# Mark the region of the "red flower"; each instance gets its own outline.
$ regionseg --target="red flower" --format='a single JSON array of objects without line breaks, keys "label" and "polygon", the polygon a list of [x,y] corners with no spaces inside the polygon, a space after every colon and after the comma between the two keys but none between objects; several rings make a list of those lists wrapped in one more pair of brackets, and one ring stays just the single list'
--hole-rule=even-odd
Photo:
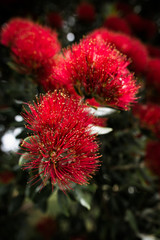
[{"label": "red flower", "polygon": [[140,32],[142,30],[144,26],[143,18],[137,14],[132,12],[127,15],[125,17],[127,21],[134,31]]},{"label": "red flower", "polygon": [[153,88],[155,88],[159,93],[160,91],[160,58],[150,58],[148,64],[146,75],[147,86]]},{"label": "red flower", "polygon": [[148,142],[148,143],[146,147],[146,153],[145,160],[146,164],[150,169],[152,172],[158,176],[160,176],[160,142],[158,141],[152,141]]},{"label": "red flower", "polygon": [[137,117],[139,118],[141,126],[145,128],[147,128],[151,130],[157,137],[160,137],[160,106],[152,103],[147,103],[149,104],[136,104],[133,109],[133,114]]},{"label": "red flower", "polygon": [[47,19],[47,21],[49,24],[50,25],[53,27],[58,28],[56,29],[62,28],[63,22],[61,15],[57,12],[49,12],[46,17]]},{"label": "red flower", "polygon": [[93,22],[95,18],[95,10],[94,6],[91,3],[83,2],[81,3],[77,6],[76,13],[79,19],[86,22]]},{"label": "red flower", "polygon": [[128,109],[130,104],[136,99],[135,95],[140,87],[136,85],[133,74],[128,71],[127,67],[129,63],[125,56],[124,56],[114,48],[109,45],[105,44],[102,40],[90,39],[84,39],[78,44],[73,45],[72,47],[64,51],[64,61],[62,61],[62,65],[58,68],[57,74],[55,74],[55,79],[60,79],[64,81],[69,78],[70,83],[73,84],[77,92],[82,96],[86,98],[90,98],[94,97],[100,104],[104,105],[108,105],[112,107],[116,107],[124,109]]},{"label": "red flower", "polygon": [[7,23],[2,26],[1,33],[1,43],[6,46],[9,47],[11,47],[14,43],[15,38],[16,38],[19,33],[20,30],[25,28],[26,29],[32,27],[32,23],[33,24],[30,20],[26,19],[18,18],[13,18]]},{"label": "red flower", "polygon": [[131,41],[131,47],[127,55],[129,57],[132,59],[131,69],[135,71],[138,74],[144,74],[146,72],[148,60],[148,54],[146,48],[141,41],[135,38],[132,38]]},{"label": "red flower", "polygon": [[[52,63],[53,64],[46,64],[46,66],[41,70],[43,71],[39,71],[38,76],[38,78],[41,83],[41,84],[46,92],[49,91],[53,91],[56,89],[65,89],[66,91],[67,92],[72,95],[77,95],[71,83],[68,78],[64,79],[56,77],[59,75],[59,65],[63,65],[64,60],[64,56],[60,53],[60,54],[55,55],[54,60]],[[60,70],[63,71],[63,69]]]},{"label": "red flower", "polygon": [[155,35],[157,31],[157,27],[155,23],[152,21],[148,19],[144,18],[140,16],[135,13],[130,13],[125,17],[126,19],[126,20],[129,24],[135,33],[140,33],[147,38],[153,38]]},{"label": "red flower", "polygon": [[143,26],[144,24],[143,30],[146,36],[146,38],[150,39],[154,38],[157,32],[157,27],[155,22],[151,20],[147,19],[143,19]]},{"label": "red flower", "polygon": [[[55,31],[51,31],[49,28],[40,26],[40,25],[27,20],[19,19],[12,19],[8,24],[2,31],[1,38],[1,42],[10,47],[15,61],[18,65],[20,72],[34,73],[38,71],[36,70],[42,68],[46,64],[50,64],[53,60],[54,55],[60,50],[60,44],[57,38],[57,34]],[[13,38],[11,37],[13,33]]]},{"label": "red flower", "polygon": [[106,42],[109,42],[115,45],[115,46],[118,50],[126,55],[127,55],[127,57],[131,59],[131,64],[129,67],[130,69],[134,71],[138,74],[143,73],[146,71],[148,59],[148,56],[146,48],[142,43],[141,41],[136,38],[133,38],[121,33],[117,33],[112,31],[110,31],[104,28],[99,28],[101,29],[97,29],[89,34],[88,36],[91,38],[102,39]]},{"label": "red flower", "polygon": [[149,45],[146,45],[147,50],[150,57],[156,58],[160,58],[160,48],[152,45],[147,44]]},{"label": "red flower", "polygon": [[15,176],[13,172],[8,170],[3,170],[5,171],[1,171],[0,174],[0,182],[4,184],[9,184],[10,183],[14,180]]},{"label": "red flower", "polygon": [[127,3],[121,2],[116,2],[115,4],[116,10],[120,11],[121,15],[125,15],[129,13],[130,12],[132,12],[132,6]]},{"label": "red flower", "polygon": [[[43,88],[46,92],[51,91],[51,92],[55,90],[56,89],[62,89],[66,91],[69,95],[74,97],[75,98],[80,101],[82,100],[82,97],[77,94],[71,81],[67,78],[59,78],[59,76],[64,70],[63,71],[64,62],[66,61],[67,55],[65,59],[62,54],[57,54],[54,59],[54,61],[51,66],[51,64],[46,64],[46,67],[42,69],[42,70],[38,72],[38,77],[39,81],[43,87]],[[90,106],[96,107],[100,106],[100,103],[99,103],[93,98],[89,99],[85,99],[85,102]],[[99,123],[98,125],[104,126],[104,121],[100,121],[100,119],[99,118]],[[70,52],[69,50],[68,53]]]},{"label": "red flower", "polygon": [[131,34],[131,30],[130,27],[125,19],[118,16],[110,16],[106,18],[103,24],[104,26],[105,27],[115,31],[121,32],[126,34],[129,35]]},{"label": "red flower", "polygon": [[52,186],[57,183],[62,190],[70,188],[72,183],[82,184],[86,184],[98,168],[99,164],[98,157],[99,159],[98,150],[98,145],[96,142],[96,135],[91,134],[91,125],[95,122],[95,118],[88,113],[87,106],[83,105],[72,97],[68,98],[64,93],[58,93],[55,90],[53,93],[49,93],[41,96],[39,100],[37,98],[37,103],[32,104],[28,104],[30,111],[25,110],[24,117],[27,123],[28,123],[27,128],[33,131],[34,136],[30,138],[30,143],[23,141],[22,145],[29,154],[29,161],[24,166],[25,169],[29,169],[33,171],[38,170],[39,172],[33,177],[32,181],[36,180],[40,175],[43,180],[44,185],[50,179]]},{"label": "red flower", "polygon": [[47,240],[51,239],[53,235],[57,230],[57,225],[56,221],[52,218],[48,216],[44,216],[46,217],[41,218],[37,223],[35,227],[37,231],[38,232],[42,235],[43,239]]}]

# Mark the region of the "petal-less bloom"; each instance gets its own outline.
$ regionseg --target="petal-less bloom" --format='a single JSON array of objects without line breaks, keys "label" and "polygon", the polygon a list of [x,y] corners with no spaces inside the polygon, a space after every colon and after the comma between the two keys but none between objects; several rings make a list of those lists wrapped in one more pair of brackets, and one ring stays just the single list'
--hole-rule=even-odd
[{"label": "petal-less bloom", "polygon": [[146,74],[146,82],[148,87],[155,88],[159,93],[160,91],[160,58],[150,58],[148,64],[148,66]]},{"label": "petal-less bloom", "polygon": [[134,105],[133,109],[133,114],[139,119],[141,127],[151,130],[159,139],[160,135],[160,106],[156,104],[150,103],[146,103],[148,104],[138,104]]},{"label": "petal-less bloom", "polygon": [[127,34],[127,35],[131,35],[131,29],[129,25],[125,19],[121,17],[114,15],[112,16],[110,16],[106,18],[103,24],[103,26],[107,28],[117,32],[121,32]]},{"label": "petal-less bloom", "polygon": [[149,141],[147,144],[146,148],[146,152],[145,161],[146,164],[154,174],[160,177],[160,142],[158,141]]},{"label": "petal-less bloom", "polygon": [[24,169],[29,169],[33,171],[37,170],[38,174],[34,174],[32,181],[34,182],[39,180],[41,175],[44,185],[49,179],[53,187],[57,183],[62,190],[70,188],[72,183],[76,183],[81,185],[88,183],[88,181],[96,171],[99,165],[99,156],[98,151],[99,147],[96,141],[96,135],[91,133],[91,126],[95,121],[94,117],[87,112],[86,105],[83,105],[74,98],[67,96],[62,92],[53,91],[55,92],[42,95],[33,105],[28,103],[29,110],[25,110],[24,117],[27,123],[28,123],[27,128],[33,132],[33,136],[30,137],[30,142],[24,141],[22,142],[22,146],[28,153],[28,161],[24,165]]},{"label": "petal-less bloom", "polygon": [[16,18],[11,20],[2,28],[1,37],[1,43],[8,47],[10,47],[13,59],[17,65],[19,72],[35,73],[45,65],[53,61],[53,58],[58,51],[59,53],[61,46],[57,37],[57,33],[46,27],[45,27],[26,19]]},{"label": "petal-less bloom", "polygon": [[126,55],[127,55],[127,57],[131,59],[131,64],[129,65],[129,69],[133,70],[136,74],[141,74],[145,73],[147,67],[148,59],[148,53],[146,48],[140,40],[136,38],[132,37],[122,33],[118,33],[114,31],[110,31],[107,29],[103,28],[99,28],[88,34],[88,37],[102,39],[106,42],[110,42],[112,44],[121,52]]},{"label": "petal-less bloom", "polygon": [[59,12],[55,12],[51,11],[46,15],[46,20],[50,26],[52,26],[54,28],[58,29],[62,28],[63,24],[63,19],[60,13]]},{"label": "petal-less bloom", "polygon": [[160,48],[157,46],[152,45],[150,44],[146,44],[146,46],[149,56],[153,58],[160,58]]},{"label": "petal-less bloom", "polygon": [[78,18],[79,19],[85,22],[93,22],[95,18],[96,13],[95,12],[95,8],[93,4],[85,2],[81,2],[77,7],[76,9],[76,13]]},{"label": "petal-less bloom", "polygon": [[32,27],[33,23],[28,19],[17,18],[13,18],[2,26],[1,33],[1,43],[6,46],[9,47],[11,47],[14,43],[14,41],[16,37],[19,33],[20,30],[24,28],[26,29]]},{"label": "petal-less bloom", "polygon": [[64,58],[61,64],[60,63],[54,74],[53,78],[56,80],[60,79],[65,82],[66,78],[70,84],[74,86],[79,95],[83,96],[86,98],[93,98],[102,105],[107,106],[115,107],[123,109],[129,109],[130,104],[134,102],[136,98],[136,94],[139,88],[133,75],[127,68],[129,62],[123,54],[110,45],[105,43],[102,39],[89,39],[85,38],[78,44],[73,45],[64,52]]},{"label": "petal-less bloom", "polygon": [[143,17],[133,12],[131,12],[125,16],[125,18],[128,23],[134,32],[135,34],[139,34],[147,39],[151,39],[154,38],[157,33],[157,27],[155,22],[149,19]]}]

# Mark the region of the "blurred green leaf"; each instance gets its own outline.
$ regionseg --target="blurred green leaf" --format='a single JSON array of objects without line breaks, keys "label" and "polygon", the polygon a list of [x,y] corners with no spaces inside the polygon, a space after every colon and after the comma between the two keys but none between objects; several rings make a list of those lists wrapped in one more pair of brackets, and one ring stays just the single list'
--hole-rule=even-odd
[{"label": "blurred green leaf", "polygon": [[23,202],[24,198],[24,195],[19,195],[11,199],[11,201],[9,205],[9,209],[8,207],[9,213],[11,213],[16,212],[21,206]]},{"label": "blurred green leaf", "polygon": [[89,210],[91,209],[91,201],[92,199],[91,194],[87,192],[82,190],[83,189],[77,188],[75,190],[75,195],[78,202],[84,207]]},{"label": "blurred green leaf", "polygon": [[26,152],[27,153],[22,154],[19,160],[19,166],[23,166],[24,164],[28,162],[31,156],[30,154]]},{"label": "blurred green leaf", "polygon": [[138,233],[138,228],[135,217],[134,216],[131,210],[127,209],[125,218],[128,222],[129,223],[131,228],[132,228],[134,232]]},{"label": "blurred green leaf", "polygon": [[58,196],[57,194],[58,198],[58,200],[57,198],[58,202],[60,211],[63,213],[67,216],[69,216],[69,206],[70,208],[69,203],[69,196],[66,195],[63,191],[59,190],[58,191]]}]

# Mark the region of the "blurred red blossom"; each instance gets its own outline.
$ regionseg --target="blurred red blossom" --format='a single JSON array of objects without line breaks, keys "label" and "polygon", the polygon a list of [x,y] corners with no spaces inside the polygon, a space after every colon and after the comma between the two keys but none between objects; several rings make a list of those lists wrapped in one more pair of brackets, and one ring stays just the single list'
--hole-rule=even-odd
[{"label": "blurred red blossom", "polygon": [[45,65],[53,61],[53,58],[56,53],[60,51],[61,46],[59,42],[57,37],[57,33],[46,27],[45,27],[26,19],[16,18],[11,20],[2,28],[1,37],[1,43],[10,48],[12,53],[12,57],[17,65],[17,69],[21,72],[30,73],[37,73],[37,71]]},{"label": "blurred red blossom", "polygon": [[120,32],[124,33],[128,35],[131,35],[131,29],[129,25],[125,19],[121,17],[114,15],[112,16],[108,16],[105,20],[103,24],[103,26],[114,31]]},{"label": "blurred red blossom", "polygon": [[135,104],[132,110],[133,110],[133,114],[139,119],[141,127],[142,127],[146,128],[150,130],[159,138],[160,136],[160,106],[156,104],[150,103],[146,103],[148,104]]},{"label": "blurred red blossom", "polygon": [[93,22],[95,18],[96,13],[95,12],[95,8],[93,4],[86,2],[82,2],[77,6],[76,11],[77,17],[81,20],[87,22]]},{"label": "blurred red blossom", "polygon": [[155,88],[159,93],[160,91],[160,58],[150,58],[148,62],[148,65],[146,75],[146,80],[147,88]]},{"label": "blurred red blossom", "polygon": [[160,48],[156,46],[148,44],[146,46],[149,56],[153,58],[160,58]]},{"label": "blurred red blossom", "polygon": [[49,25],[53,27],[58,29],[61,28],[62,28],[63,24],[63,20],[61,14],[57,12],[50,12],[46,15],[46,19]]},{"label": "blurred red blossom", "polygon": [[116,3],[115,1],[115,6],[116,10],[120,11],[121,15],[125,15],[133,11],[132,6],[130,4],[119,1],[117,1]]},{"label": "blurred red blossom", "polygon": [[32,104],[28,104],[30,111],[26,110],[23,114],[24,118],[28,124],[27,128],[33,132],[33,136],[30,137],[30,143],[24,140],[22,146],[28,153],[28,162],[23,165],[24,169],[29,169],[33,171],[38,170],[39,172],[33,176],[31,180],[33,183],[40,180],[40,175],[43,180],[42,187],[50,180],[53,187],[57,183],[62,190],[65,190],[72,187],[72,183],[83,184],[87,184],[89,179],[93,176],[99,165],[98,145],[96,141],[96,135],[91,133],[91,127],[96,121],[95,117],[89,114],[88,107],[82,104],[73,97],[69,97],[62,92],[53,91],[53,93],[49,93],[45,95],[41,95],[39,99],[37,99],[37,103]]},{"label": "blurred red blossom", "polygon": [[147,144],[146,149],[145,162],[148,167],[149,167],[152,172],[158,176],[160,176],[160,142],[158,141],[149,141]]},{"label": "blurred red blossom", "polygon": [[1,43],[6,46],[11,47],[14,43],[15,39],[19,33],[19,31],[25,28],[27,31],[27,28],[31,28],[33,24],[31,20],[27,19],[18,18],[18,17],[10,20],[2,26],[1,33]]},{"label": "blurred red blossom", "polygon": [[38,233],[40,233],[40,234],[43,238],[45,240],[50,240],[55,232],[57,231],[57,225],[56,221],[51,217],[49,216],[45,216],[41,218],[40,218],[38,222],[36,223],[35,227]]},{"label": "blurred red blossom", "polygon": [[128,23],[131,27],[132,29],[135,33],[136,34],[141,33],[142,35],[142,32],[144,37],[145,35],[145,38],[150,39],[154,37],[156,35],[157,31],[157,27],[154,21],[153,21],[149,19],[144,18],[141,16],[133,12],[125,16],[125,18]]},{"label": "blurred red blossom", "polygon": [[6,170],[2,171],[0,173],[0,183],[7,184],[11,183],[15,178],[15,175],[12,171]]}]

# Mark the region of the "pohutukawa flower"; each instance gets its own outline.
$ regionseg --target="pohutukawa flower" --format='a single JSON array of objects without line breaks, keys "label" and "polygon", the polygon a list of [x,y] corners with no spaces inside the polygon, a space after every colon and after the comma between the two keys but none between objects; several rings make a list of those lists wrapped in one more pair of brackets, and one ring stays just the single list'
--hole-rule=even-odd
[{"label": "pohutukawa flower", "polygon": [[144,18],[141,16],[133,12],[130,13],[125,16],[125,18],[126,20],[131,27],[133,31],[137,34],[143,34],[143,38],[144,36],[148,39],[152,39],[156,35],[157,31],[157,27],[154,21],[150,20],[151,19]]},{"label": "pohutukawa flower", "polygon": [[57,33],[46,27],[43,27],[40,25],[25,19],[18,18],[10,20],[3,28],[1,34],[1,42],[6,46],[10,47],[13,59],[18,66],[18,70],[21,72],[34,73],[48,63],[52,62],[55,54],[60,51],[60,44],[57,37]]},{"label": "pohutukawa flower", "polygon": [[2,170],[4,171],[0,171],[0,183],[7,184],[11,183],[15,178],[15,174],[11,171],[7,170]]},{"label": "pohutukawa flower", "polygon": [[17,18],[13,18],[7,23],[2,26],[1,33],[1,43],[6,46],[9,47],[11,47],[14,43],[14,41],[16,37],[19,33],[19,31],[25,28],[26,29],[32,27],[33,23],[28,19]]},{"label": "pohutukawa flower", "polygon": [[95,8],[93,4],[85,2],[82,2],[77,6],[76,13],[79,19],[85,22],[90,22],[94,21],[96,13],[95,12]]},{"label": "pohutukawa flower", "polygon": [[48,216],[42,216],[39,220],[35,225],[35,228],[36,230],[43,238],[44,239],[48,240],[52,238],[54,234],[55,232],[56,234],[57,228],[57,222],[52,217]]},{"label": "pohutukawa flower", "polygon": [[43,184],[50,180],[53,187],[57,183],[62,190],[70,188],[72,183],[82,184],[86,184],[98,168],[99,164],[99,156],[98,151],[99,147],[96,141],[96,135],[91,133],[91,126],[96,120],[88,111],[86,105],[83,105],[78,101],[71,97],[66,96],[63,92],[54,91],[53,93],[49,93],[45,95],[41,95],[35,104],[28,104],[29,110],[25,110],[24,117],[27,123],[28,123],[27,128],[33,131],[33,136],[29,137],[30,141],[24,140],[22,143],[22,147],[29,153],[25,153],[25,157],[29,160],[23,165],[24,169],[29,169],[33,171],[37,170],[38,171],[31,180],[32,182],[38,181],[40,176],[43,180]]},{"label": "pohutukawa flower", "polygon": [[118,12],[120,12],[121,15],[125,15],[133,11],[132,6],[130,4],[122,2],[117,1],[116,3],[115,1],[115,7]]},{"label": "pohutukawa flower", "polygon": [[148,104],[138,104],[134,105],[133,110],[133,114],[138,118],[139,118],[140,123],[141,127],[151,130],[159,139],[160,135],[160,106],[156,104],[150,103],[146,103]]},{"label": "pohutukawa flower", "polygon": [[134,102],[136,98],[136,93],[138,92],[139,86],[137,85],[133,75],[127,68],[129,62],[123,54],[110,45],[105,43],[102,39],[88,39],[84,39],[78,44],[73,45],[72,47],[64,51],[64,59],[57,69],[53,77],[56,80],[60,79],[64,81],[68,79],[71,84],[69,85],[73,85],[80,96],[84,96],[86,98],[95,98],[97,102],[105,106],[107,105],[113,107],[124,109],[128,109],[130,104]]},{"label": "pohutukawa flower", "polygon": [[51,26],[58,29],[62,28],[63,24],[63,20],[61,14],[58,12],[51,12],[53,11],[49,12],[46,16],[46,19],[50,26]]},{"label": "pohutukawa flower", "polygon": [[147,44],[146,46],[149,56],[155,58],[160,58],[160,48],[158,46],[150,45],[152,44]]},{"label": "pohutukawa flower", "polygon": [[146,148],[146,152],[145,161],[146,164],[154,174],[160,177],[160,142],[158,141],[149,141],[147,144]]},{"label": "pohutukawa flower", "polygon": [[107,28],[115,31],[124,33],[128,35],[132,34],[131,33],[131,29],[129,25],[125,19],[115,15],[111,16],[110,16],[106,18],[103,24],[103,26]]},{"label": "pohutukawa flower", "polygon": [[146,78],[147,86],[152,87],[150,88],[155,88],[159,93],[160,91],[160,58],[150,58],[148,64],[148,66],[146,74]]},{"label": "pohutukawa flower", "polygon": [[146,71],[148,60],[148,55],[146,47],[143,44],[139,39],[131,37],[127,35],[122,33],[118,33],[114,31],[110,31],[104,28],[99,28],[88,34],[88,37],[100,39],[100,38],[104,40],[105,42],[109,42],[112,44],[114,44],[117,49],[124,54],[128,56],[127,57],[131,59],[131,64],[129,65],[129,69],[133,70],[136,74],[142,74]]}]

